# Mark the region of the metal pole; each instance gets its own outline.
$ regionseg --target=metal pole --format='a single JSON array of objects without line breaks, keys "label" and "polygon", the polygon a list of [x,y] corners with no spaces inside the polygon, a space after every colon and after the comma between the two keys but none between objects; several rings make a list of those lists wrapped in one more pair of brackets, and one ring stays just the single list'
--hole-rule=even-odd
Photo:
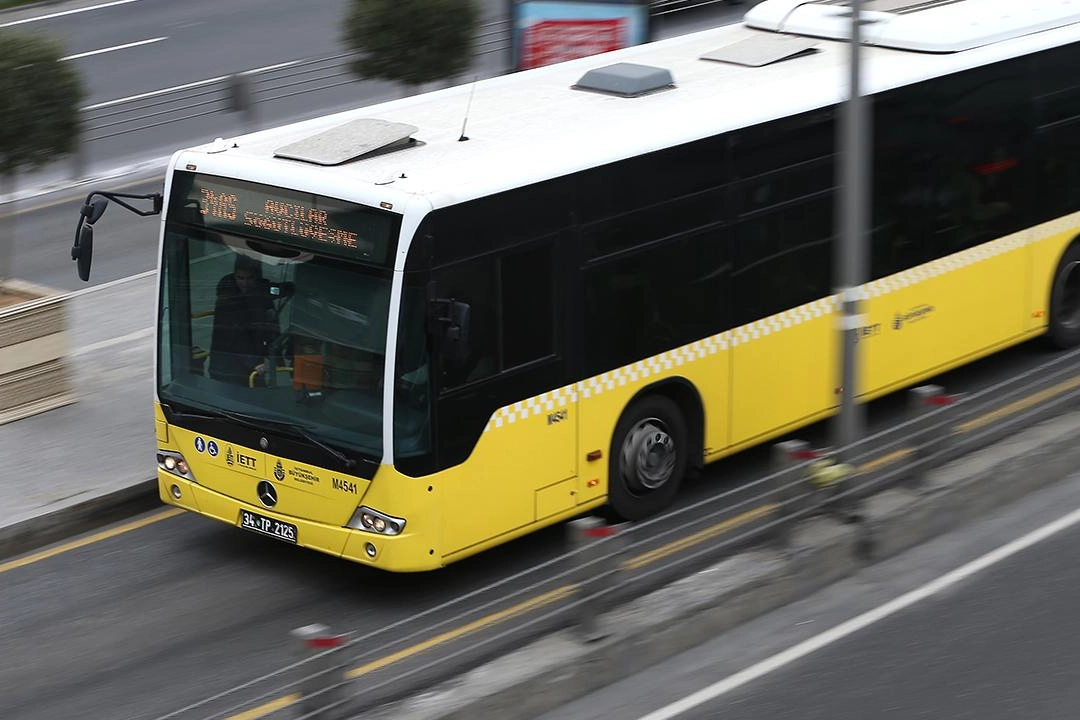
[{"label": "metal pole", "polygon": [[861,78],[861,0],[850,0],[851,22],[849,96],[840,125],[843,168],[841,187],[841,235],[836,263],[840,285],[842,356],[838,448],[842,460],[846,451],[863,433],[863,409],[856,403],[859,381],[857,344],[859,329],[867,324],[862,313],[859,287],[866,279],[866,191],[869,183],[868,154],[870,139],[867,104],[862,97]]},{"label": "metal pole", "polygon": [[303,679],[299,685],[300,697],[298,704],[299,712],[305,717],[327,720],[340,716],[341,710],[338,704],[342,698],[341,684],[345,680],[342,652],[330,652],[331,649],[342,648],[346,636],[331,634],[327,625],[313,624],[292,630],[291,634],[299,643],[299,654],[302,662],[298,667],[298,672]]}]

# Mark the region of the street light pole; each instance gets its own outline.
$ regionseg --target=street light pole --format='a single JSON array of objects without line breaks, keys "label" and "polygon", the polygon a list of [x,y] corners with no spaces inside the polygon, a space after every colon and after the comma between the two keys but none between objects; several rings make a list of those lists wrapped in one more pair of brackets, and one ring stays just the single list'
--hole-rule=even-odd
[{"label": "street light pole", "polygon": [[868,324],[862,314],[860,285],[866,281],[866,225],[867,193],[870,179],[869,162],[870,133],[868,123],[868,104],[862,96],[861,79],[861,0],[850,0],[851,18],[849,97],[845,105],[840,125],[840,149],[843,160],[840,193],[841,238],[837,245],[835,263],[838,273],[841,314],[840,323],[842,344],[840,390],[841,400],[837,438],[838,449],[848,448],[861,436],[864,423],[863,410],[856,402],[860,375],[857,367],[859,330]]}]

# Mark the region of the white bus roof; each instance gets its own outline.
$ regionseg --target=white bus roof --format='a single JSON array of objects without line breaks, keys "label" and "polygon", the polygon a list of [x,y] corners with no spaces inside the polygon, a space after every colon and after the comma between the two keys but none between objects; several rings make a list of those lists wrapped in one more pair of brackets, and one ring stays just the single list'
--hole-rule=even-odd
[{"label": "white bus roof", "polygon": [[[832,13],[844,12],[847,0],[764,0],[749,13],[747,23],[721,27],[645,45],[370,106],[202,146],[176,156],[178,170],[194,163],[203,171],[366,202],[383,194],[397,206],[411,196],[436,208],[803,111],[834,104],[845,99],[849,50],[846,42],[820,37],[838,33]],[[970,45],[974,33],[957,19],[962,16],[985,28],[986,44],[946,55],[869,46],[864,52],[866,92],[875,92],[1080,39],[1079,1],[1063,0],[872,0],[866,3],[895,37],[939,28],[938,39],[949,34],[938,25],[948,13],[957,36]],[[316,135],[364,118],[374,118],[396,128],[415,126],[415,146],[329,166],[274,156],[276,151]],[[675,86],[636,97],[620,97],[572,88],[587,71],[618,63],[630,63],[669,70]],[[741,55],[762,58],[755,44],[786,37],[748,24],[787,30],[793,20],[803,35],[814,35],[815,52],[756,67],[700,59],[705,55],[740,42]],[[467,141],[458,141],[468,106]]]}]

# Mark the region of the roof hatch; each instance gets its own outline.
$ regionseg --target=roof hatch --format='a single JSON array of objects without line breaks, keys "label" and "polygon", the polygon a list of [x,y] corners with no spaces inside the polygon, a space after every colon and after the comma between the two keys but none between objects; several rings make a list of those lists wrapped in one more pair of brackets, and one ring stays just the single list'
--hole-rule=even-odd
[{"label": "roof hatch", "polygon": [[749,38],[704,54],[700,59],[731,63],[752,67],[758,67],[817,52],[817,42],[803,38],[781,35],[764,35]]},{"label": "roof hatch", "polygon": [[593,69],[586,72],[572,88],[599,92],[624,97],[635,97],[674,87],[673,77],[668,69],[625,62]]},{"label": "roof hatch", "polygon": [[352,160],[414,146],[420,143],[410,136],[419,129],[412,125],[368,118],[364,118],[345,123],[278,148],[274,153],[276,157],[298,160],[326,166],[338,165]]},{"label": "roof hatch", "polygon": [[[1049,0],[864,0],[862,16],[866,24],[863,41],[869,45],[924,52],[956,52],[1080,22],[1080,3]],[[764,0],[746,13],[744,22],[748,27],[803,36],[842,40],[850,39],[850,0]]]}]

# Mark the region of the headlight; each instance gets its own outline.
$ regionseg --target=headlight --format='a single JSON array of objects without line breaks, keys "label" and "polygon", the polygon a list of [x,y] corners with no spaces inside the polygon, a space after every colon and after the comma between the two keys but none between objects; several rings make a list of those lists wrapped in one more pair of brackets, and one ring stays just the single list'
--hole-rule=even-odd
[{"label": "headlight", "polygon": [[357,509],[346,526],[351,528],[374,533],[391,536],[400,534],[405,526],[407,520],[382,513],[361,505]]},{"label": "headlight", "polygon": [[194,481],[196,481],[186,461],[180,453],[169,451],[159,450],[156,457],[159,468],[175,476]]}]

